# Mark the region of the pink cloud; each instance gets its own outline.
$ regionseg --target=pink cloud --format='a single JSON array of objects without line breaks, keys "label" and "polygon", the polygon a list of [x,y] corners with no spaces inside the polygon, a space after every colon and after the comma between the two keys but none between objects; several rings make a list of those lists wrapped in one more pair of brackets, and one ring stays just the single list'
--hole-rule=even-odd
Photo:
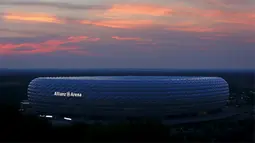
[{"label": "pink cloud", "polygon": [[24,54],[43,53],[48,53],[58,51],[71,51],[79,49],[79,47],[75,46],[67,46],[63,44],[74,43],[78,43],[86,41],[90,42],[94,42],[99,40],[99,38],[91,38],[87,36],[70,36],[72,37],[68,37],[65,39],[58,39],[48,40],[43,42],[37,43],[24,43],[18,44],[8,43],[4,43],[0,44],[0,54],[4,55],[7,54]]},{"label": "pink cloud", "polygon": [[174,31],[190,32],[202,33],[205,32],[217,32],[216,29],[212,28],[208,28],[204,27],[206,28],[195,26],[197,27],[188,26],[190,27],[185,26],[187,27],[171,27],[167,28],[167,30]]},{"label": "pink cloud", "polygon": [[109,20],[95,21],[84,20],[80,21],[80,24],[91,25],[93,25],[101,27],[116,28],[125,29],[129,29],[145,26],[149,26],[153,24],[154,23],[150,20]]},{"label": "pink cloud", "polygon": [[[223,32],[228,31],[231,24],[231,31],[241,31],[254,30],[255,24],[255,11],[241,11],[224,9],[210,8],[191,7],[184,4],[174,4],[166,6],[159,6],[150,4],[113,4],[111,8],[107,9],[103,12],[95,14],[92,18],[96,18],[99,20],[87,20],[75,19],[71,20],[67,18],[61,17],[61,18],[56,16],[44,13],[36,13],[30,12],[26,13],[22,12],[7,12],[1,17],[5,20],[10,21],[27,21],[39,23],[71,24],[91,25],[93,26],[109,28],[129,29],[144,28],[149,28],[153,26],[157,26],[159,28],[166,29],[172,31],[195,32],[195,33],[212,32]],[[225,1],[217,0],[210,0],[210,3],[217,5],[225,5]],[[182,20],[182,24],[175,21],[170,17],[177,18]],[[162,17],[159,19],[153,18],[147,16],[153,16]],[[167,21],[163,18],[169,18]],[[216,26],[218,25],[223,25],[220,27]],[[97,15],[102,16],[97,18]]]},{"label": "pink cloud", "polygon": [[255,37],[254,39],[249,39],[245,41],[248,43],[255,43]]}]

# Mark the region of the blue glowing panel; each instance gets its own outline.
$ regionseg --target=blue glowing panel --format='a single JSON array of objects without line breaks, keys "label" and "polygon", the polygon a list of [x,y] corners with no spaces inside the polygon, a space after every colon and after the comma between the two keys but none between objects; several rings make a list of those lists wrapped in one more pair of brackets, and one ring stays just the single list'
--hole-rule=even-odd
[{"label": "blue glowing panel", "polygon": [[98,76],[96,77],[47,77],[37,78],[31,81],[28,88],[28,98],[34,110],[41,112],[55,114],[65,114],[90,115],[120,115],[127,116],[150,115],[161,116],[175,114],[181,114],[193,112],[207,111],[224,107],[229,95],[229,90],[227,82],[223,79],[218,77],[182,77],[160,76]]}]

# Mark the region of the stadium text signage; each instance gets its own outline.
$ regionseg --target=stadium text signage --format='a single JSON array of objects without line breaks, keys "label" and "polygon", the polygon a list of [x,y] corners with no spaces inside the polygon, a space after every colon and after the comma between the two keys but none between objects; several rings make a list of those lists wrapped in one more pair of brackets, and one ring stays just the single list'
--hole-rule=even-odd
[{"label": "stadium text signage", "polygon": [[64,92],[54,92],[55,97],[56,96],[60,96],[71,97],[80,97],[83,95],[80,93],[66,92],[62,93]]}]

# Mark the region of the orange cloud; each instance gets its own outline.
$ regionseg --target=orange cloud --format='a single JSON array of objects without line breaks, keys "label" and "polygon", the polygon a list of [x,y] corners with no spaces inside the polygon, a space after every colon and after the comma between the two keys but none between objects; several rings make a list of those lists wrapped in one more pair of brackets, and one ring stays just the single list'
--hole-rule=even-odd
[{"label": "orange cloud", "polygon": [[172,9],[167,8],[165,7],[161,7],[153,5],[139,5],[121,4],[114,4],[111,9],[110,9],[103,15],[109,16],[120,15],[118,16],[129,15],[144,15],[157,16],[161,16],[170,15],[172,13]]},{"label": "orange cloud", "polygon": [[152,25],[153,23],[152,21],[148,20],[110,20],[96,21],[92,21],[84,20],[80,22],[80,24],[93,25],[103,27],[118,28],[127,29],[139,27],[144,26]]},{"label": "orange cloud", "polygon": [[7,13],[3,15],[3,19],[5,20],[16,21],[28,21],[32,22],[47,23],[55,23],[59,24],[64,22],[63,21],[54,16],[48,15],[49,14],[35,13],[21,13],[9,12],[11,13]]},{"label": "orange cloud", "polygon": [[[128,29],[141,28],[151,26],[159,26],[165,29],[176,31],[193,32],[216,32],[250,30],[255,30],[255,12],[248,12],[243,11],[239,12],[235,11],[211,9],[203,9],[196,7],[190,7],[186,5],[178,5],[174,4],[169,7],[164,7],[153,5],[146,5],[137,4],[139,5],[125,4],[115,4],[109,9],[104,12],[101,16],[109,19],[97,20],[83,20],[75,19],[71,20],[67,18],[61,18],[47,14],[35,13],[24,13],[10,12],[3,15],[3,19],[7,20],[18,21],[28,21],[42,23],[53,23],[78,24],[91,25],[101,27]],[[174,19],[168,17],[164,20],[165,17],[159,19],[155,19],[146,17],[147,15],[152,16],[165,16],[172,15]],[[174,24],[176,19],[185,21],[181,24],[179,23]],[[187,19],[192,22],[185,22]],[[137,17],[137,15],[143,16],[145,17]],[[221,25],[221,28],[217,27],[217,25]]]},{"label": "orange cloud", "polygon": [[[171,14],[173,18],[178,18],[178,20],[186,21],[191,21],[197,25],[191,24],[187,24],[189,28],[168,28],[171,30],[181,31],[192,32],[202,31],[204,32],[215,31],[216,29],[219,31],[236,31],[251,30],[255,30],[255,15],[254,11],[229,9],[227,8],[228,4],[224,4],[221,0],[220,1],[216,0],[203,1],[197,0],[201,3],[205,2],[210,4],[211,3],[213,5],[207,5],[210,6],[206,8],[194,7],[189,6],[185,3],[174,4],[170,6],[172,10]],[[175,23],[173,20],[169,19],[168,26],[166,27],[176,27],[171,23]],[[221,25],[221,27],[220,28],[217,26]],[[206,28],[206,27],[210,27],[211,29]],[[214,6],[217,5],[217,7]],[[218,8],[221,7],[221,9]]]},{"label": "orange cloud", "polygon": [[[203,9],[196,7],[190,7],[186,5],[181,4],[181,5],[174,4],[168,7],[162,7],[154,5],[150,5],[120,4],[114,4],[112,8],[106,11],[102,16],[112,20],[94,21],[83,21],[80,23],[115,28],[124,28],[129,29],[131,28],[142,27],[145,25],[159,25],[164,28],[168,27],[167,30],[190,32],[210,32],[229,31],[229,25],[236,27],[231,31],[254,29],[255,25],[255,16],[254,12],[236,11],[228,11],[224,9],[221,10],[213,8],[214,9]],[[163,18],[158,20],[146,17],[141,18],[144,20],[130,20],[139,15],[140,16],[167,16],[171,15],[173,18],[177,18],[184,21],[183,25],[173,26],[174,21],[171,19],[165,22]],[[223,2],[212,0],[208,3],[222,7],[226,6]],[[217,24],[225,24],[221,28],[217,27]],[[187,18],[188,19],[193,22],[185,22]],[[116,20],[121,19],[123,20]]]},{"label": "orange cloud", "polygon": [[[243,12],[221,10],[213,9],[201,9],[192,7],[183,6],[179,7],[173,8],[173,17],[177,17],[181,19],[185,22],[179,23],[175,23],[169,24],[167,29],[170,30],[174,31],[195,32],[231,32],[247,30],[253,30],[254,32],[255,22],[254,12],[249,12],[241,11]],[[190,21],[185,21],[186,18],[190,19],[188,20]]]},{"label": "orange cloud", "polygon": [[19,54],[38,53],[47,53],[57,51],[66,51],[75,50],[79,48],[80,47],[70,46],[66,46],[63,44],[74,43],[78,43],[84,41],[88,41],[92,42],[97,41],[100,39],[98,38],[90,38],[87,36],[72,36],[62,40],[58,39],[52,40],[48,40],[44,42],[38,43],[30,43],[14,44],[10,43],[4,44],[0,44],[0,54]]},{"label": "orange cloud", "polygon": [[255,21],[253,21],[250,19],[249,21],[245,20],[243,19],[245,18],[240,19],[242,18],[238,19],[239,18],[235,19],[226,19],[218,20],[216,21],[220,23],[231,24],[237,24],[249,26],[255,26]]}]

